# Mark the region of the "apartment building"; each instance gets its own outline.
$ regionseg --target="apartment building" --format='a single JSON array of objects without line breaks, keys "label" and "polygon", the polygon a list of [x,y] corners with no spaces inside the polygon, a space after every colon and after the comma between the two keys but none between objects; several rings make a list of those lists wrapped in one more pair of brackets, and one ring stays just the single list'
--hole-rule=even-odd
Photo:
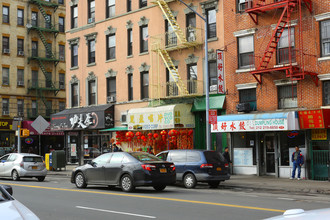
[{"label": "apartment building", "polygon": [[40,115],[45,119],[49,121],[50,115],[55,112],[65,109],[65,75],[66,71],[65,66],[65,6],[63,0],[54,1],[32,0],[1,0],[2,18],[0,31],[2,40],[0,57],[1,67],[1,75],[0,100],[1,104],[0,129],[0,148],[2,154],[11,150],[12,145],[17,145],[17,138],[15,138],[15,132],[12,128],[14,118],[22,120],[21,127],[30,130],[30,136],[26,138],[22,138],[22,152],[27,152],[31,146],[35,153],[43,154],[47,151],[46,146],[48,145],[56,149],[62,149],[64,146],[64,132],[51,132],[50,129],[40,134],[31,127],[31,123]]},{"label": "apartment building", "polygon": [[226,96],[226,116],[218,116],[218,124],[212,127],[212,133],[227,133],[230,138],[231,151],[234,161],[234,174],[272,175],[279,177],[289,178],[292,167],[291,157],[295,146],[299,146],[305,158],[305,164],[302,170],[302,177],[306,178],[322,180],[328,179],[328,169],[326,164],[329,159],[329,104],[330,64],[329,55],[330,5],[328,1],[308,0],[234,0],[224,2],[224,15],[225,79],[228,92]]},{"label": "apartment building", "polygon": [[[204,22],[190,9],[180,2],[159,0],[153,1],[142,0],[136,1],[96,0],[81,1],[74,0],[66,2],[67,25],[66,59],[68,63],[66,68],[67,110],[52,116],[52,130],[64,130],[67,136],[66,143],[72,154],[68,159],[85,158],[91,157],[90,152],[97,148],[99,154],[113,142],[125,150],[146,150],[151,147],[155,153],[168,148],[205,148],[205,121],[204,54]],[[218,109],[218,115],[223,114],[224,95],[217,92],[217,71],[216,50],[223,48],[224,42],[223,34],[222,3],[216,0],[186,2],[191,8],[208,19],[208,57],[210,92],[211,108]],[[216,149],[216,139],[222,143],[222,134],[214,134],[212,145]],[[98,125],[94,124],[97,117]]]}]

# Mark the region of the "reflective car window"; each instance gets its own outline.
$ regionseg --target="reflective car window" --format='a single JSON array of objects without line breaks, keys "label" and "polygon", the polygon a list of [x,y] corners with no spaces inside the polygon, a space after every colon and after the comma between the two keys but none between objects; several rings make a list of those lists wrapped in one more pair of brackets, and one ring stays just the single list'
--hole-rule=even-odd
[{"label": "reflective car window", "polygon": [[197,162],[201,160],[200,153],[195,151],[187,151],[187,162]]},{"label": "reflective car window", "polygon": [[111,156],[111,154],[104,154],[94,159],[93,162],[99,165],[102,164],[104,164],[108,162]]},{"label": "reflective car window", "polygon": [[43,162],[42,158],[40,157],[36,157],[26,156],[28,157],[23,157],[23,162]]},{"label": "reflective car window", "polygon": [[130,153],[133,157],[142,162],[147,161],[162,161],[161,159],[153,155],[147,153],[141,152],[134,152]]},{"label": "reflective car window", "polygon": [[170,156],[170,160],[173,162],[186,162],[186,151],[171,151]]},{"label": "reflective car window", "polygon": [[128,157],[127,156],[123,156],[125,157],[123,158],[122,163],[129,163],[130,161]]},{"label": "reflective car window", "polygon": [[165,161],[167,160],[167,158],[168,152],[164,152],[164,153],[159,154],[157,157]]},{"label": "reflective car window", "polygon": [[110,164],[115,164],[122,163],[122,161],[124,157],[125,156],[121,153],[114,153],[110,161]]},{"label": "reflective car window", "polygon": [[10,162],[15,160],[16,159],[16,155],[15,154],[11,154],[8,158],[6,162]]},{"label": "reflective car window", "polygon": [[0,159],[1,163],[2,162],[8,161],[7,160],[10,155],[6,155],[4,156]]},{"label": "reflective car window", "polygon": [[226,162],[225,161],[224,157],[219,153],[220,152],[215,151],[205,151],[204,154],[205,157],[207,162],[210,163]]}]

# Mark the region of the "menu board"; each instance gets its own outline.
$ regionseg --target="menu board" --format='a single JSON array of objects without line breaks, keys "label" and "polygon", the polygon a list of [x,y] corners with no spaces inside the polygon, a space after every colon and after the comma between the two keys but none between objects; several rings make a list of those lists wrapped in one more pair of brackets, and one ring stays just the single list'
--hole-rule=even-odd
[{"label": "menu board", "polygon": [[252,166],[253,164],[253,149],[251,148],[234,148],[234,161],[233,161],[235,166]]}]

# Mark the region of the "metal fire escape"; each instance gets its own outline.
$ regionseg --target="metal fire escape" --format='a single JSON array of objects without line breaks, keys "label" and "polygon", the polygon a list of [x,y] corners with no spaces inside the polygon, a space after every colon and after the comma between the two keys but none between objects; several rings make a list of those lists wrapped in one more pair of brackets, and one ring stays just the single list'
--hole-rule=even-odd
[{"label": "metal fire escape", "polygon": [[[185,96],[189,94],[186,84],[182,79],[170,56],[170,51],[176,51],[189,48],[193,48],[201,45],[201,39],[197,36],[197,32],[196,28],[191,28],[190,35],[193,37],[186,37],[183,31],[178,24],[175,17],[172,12],[168,4],[168,3],[174,1],[172,0],[167,1],[163,0],[157,0],[152,3],[158,5],[173,31],[172,33],[167,33],[166,39],[171,34],[176,36],[175,44],[167,45],[168,40],[160,40],[160,38],[154,37],[155,43],[152,48],[152,51],[157,53],[160,56],[169,72],[169,73],[177,87],[180,96]],[[168,95],[171,96],[171,94]]]},{"label": "metal fire escape", "polygon": [[[35,91],[38,98],[40,98],[46,108],[46,113],[52,111],[52,105],[50,107],[44,92],[53,92],[55,96],[57,95],[60,90],[58,85],[56,85],[51,76],[48,74],[46,66],[52,65],[56,66],[60,60],[53,52],[51,47],[46,40],[46,36],[54,35],[54,39],[58,35],[59,31],[52,23],[47,14],[44,7],[51,8],[56,11],[58,7],[58,3],[48,2],[41,0],[29,0],[29,3],[37,6],[44,19],[36,20],[31,19],[31,22],[27,24],[28,33],[37,33],[45,49],[45,53],[43,54],[40,53],[39,49],[32,48],[31,52],[29,55],[28,60],[29,64],[32,61],[36,62],[43,73],[45,77],[45,83],[39,81],[42,81],[38,79],[38,82],[33,82],[29,83],[28,92]],[[32,114],[31,117],[35,117]]]},{"label": "metal fire escape", "polygon": [[[305,78],[305,75],[310,75],[315,84],[318,85],[318,80],[317,73],[307,70],[305,64],[304,58],[308,55],[304,53],[303,47],[302,26],[302,4],[304,3],[310,12],[312,12],[312,4],[311,0],[250,0],[246,2],[247,6],[245,12],[247,12],[255,24],[258,24],[258,18],[268,11],[283,10],[266,48],[258,62],[254,61],[255,69],[250,72],[260,85],[262,82],[262,75],[266,73],[277,72],[285,72],[287,77],[293,80],[301,80]],[[289,62],[287,64],[280,67],[269,67],[270,62],[277,50],[277,47],[283,32],[287,28],[289,33],[288,36],[288,41],[291,42],[290,37],[290,29],[292,15],[293,11],[298,9],[299,17],[299,37],[300,47],[297,51],[293,51],[290,42],[288,49]],[[294,53],[293,52],[300,53],[296,55],[299,58],[297,67],[292,65],[292,60]]]}]

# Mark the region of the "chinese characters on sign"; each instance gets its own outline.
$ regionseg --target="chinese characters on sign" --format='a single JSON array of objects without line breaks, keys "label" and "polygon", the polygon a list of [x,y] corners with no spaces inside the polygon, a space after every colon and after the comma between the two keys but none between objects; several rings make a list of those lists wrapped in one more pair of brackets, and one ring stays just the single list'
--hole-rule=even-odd
[{"label": "chinese characters on sign", "polygon": [[271,131],[278,130],[276,131],[288,130],[287,119],[265,119],[263,120],[252,120],[230,121],[219,121],[218,120],[217,125],[211,125],[211,132],[234,132],[253,131]]},{"label": "chinese characters on sign", "polygon": [[316,129],[314,130],[315,129],[311,130],[311,139],[314,140],[327,140],[327,129]]},{"label": "chinese characters on sign", "polygon": [[299,111],[299,115],[300,125],[301,129],[309,129],[324,128],[324,121],[322,111],[321,109],[317,110],[313,110]]},{"label": "chinese characters on sign", "polygon": [[225,89],[224,72],[224,52],[220,50],[217,50],[217,69],[218,85],[218,94],[225,94]]},{"label": "chinese characters on sign", "polygon": [[209,110],[209,124],[217,125],[217,110]]},{"label": "chinese characters on sign", "polygon": [[91,113],[86,113],[84,118],[84,114],[80,114],[79,116],[76,114],[72,117],[69,119],[71,124],[71,128],[76,128],[74,127],[82,128],[84,129],[89,127],[89,126],[93,124]]}]

